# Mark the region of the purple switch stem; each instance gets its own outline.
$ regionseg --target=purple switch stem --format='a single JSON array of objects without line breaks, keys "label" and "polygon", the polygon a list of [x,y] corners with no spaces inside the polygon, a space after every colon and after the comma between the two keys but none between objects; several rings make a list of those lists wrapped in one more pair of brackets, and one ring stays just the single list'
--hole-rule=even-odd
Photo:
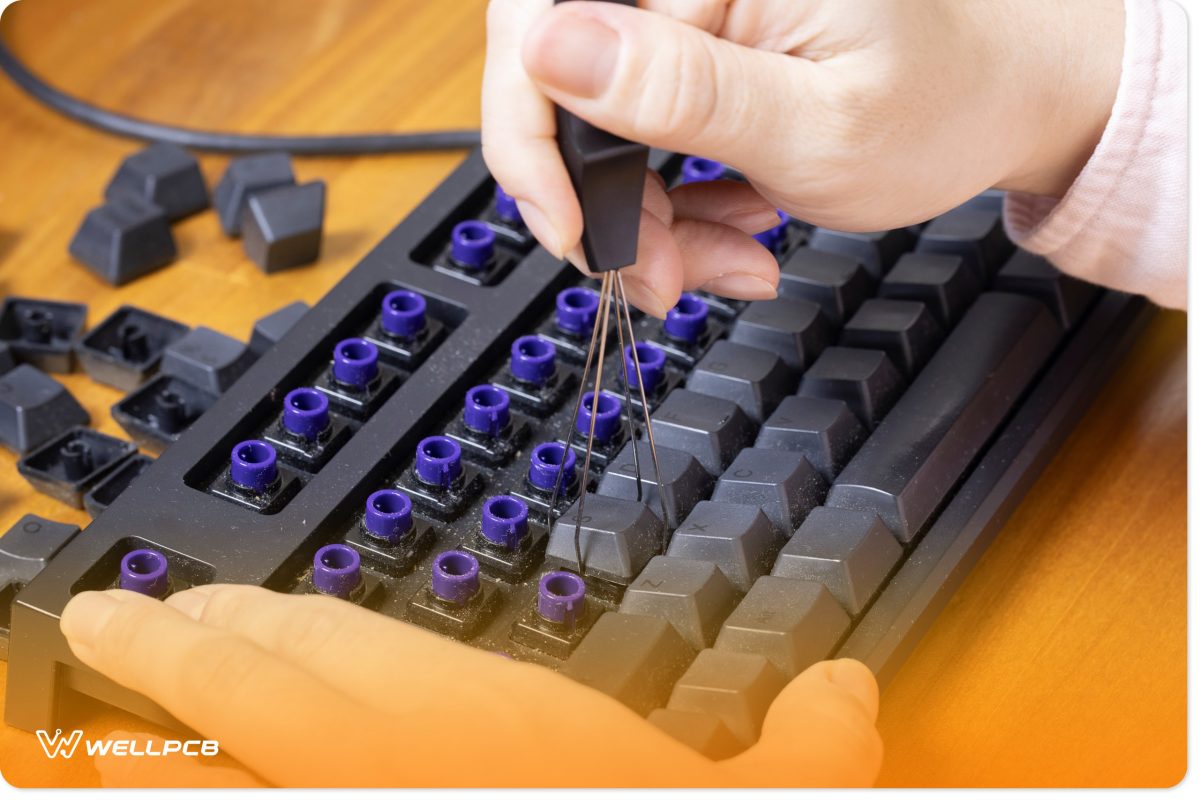
[{"label": "purple switch stem", "polygon": [[508,394],[503,389],[489,384],[474,387],[467,391],[464,406],[463,418],[465,426],[469,429],[486,436],[493,437],[499,436],[508,427],[510,420],[510,400]]},{"label": "purple switch stem", "polygon": [[236,445],[231,451],[230,478],[237,486],[259,493],[267,491],[278,478],[276,451],[269,443],[259,440],[247,440]]},{"label": "purple switch stem", "polygon": [[625,351],[626,374],[631,386],[636,388],[639,378],[639,373],[644,390],[649,393],[656,390],[664,374],[666,362],[666,354],[663,349],[649,342],[639,342],[635,345],[637,349],[637,361],[636,366],[633,355],[633,345],[626,346]]},{"label": "purple switch stem", "polygon": [[291,391],[284,397],[282,426],[292,434],[310,441],[316,440],[329,424],[329,401],[325,394],[311,388],[299,388]]},{"label": "purple switch stem", "polygon": [[721,179],[725,176],[726,168],[721,162],[697,157],[689,156],[683,160],[681,172],[681,182],[685,184],[699,182],[712,181]]},{"label": "purple switch stem", "polygon": [[582,578],[573,573],[563,571],[549,572],[539,580],[537,603],[537,611],[545,620],[573,629],[585,606],[585,584]]},{"label": "purple switch stem", "polygon": [[511,371],[514,377],[523,382],[543,386],[555,373],[556,348],[553,343],[536,335],[525,335],[515,340],[511,349]]},{"label": "purple switch stem", "polygon": [[402,492],[392,489],[384,489],[375,492],[368,497],[363,521],[366,532],[373,537],[391,544],[399,542],[412,528],[412,513],[413,505],[409,497]]},{"label": "purple switch stem", "polygon": [[365,389],[378,375],[378,350],[372,343],[360,338],[351,338],[340,341],[334,348],[333,375],[337,382],[359,390]]},{"label": "purple switch stem", "polygon": [[[563,460],[564,444],[557,442],[544,442],[533,449],[530,458],[529,480],[536,488],[549,492],[553,492]],[[564,472],[561,491],[567,490],[575,481],[576,456],[573,450],[566,450],[565,464],[561,467]]]},{"label": "purple switch stem", "polygon": [[677,305],[668,312],[664,324],[664,330],[669,337],[691,344],[697,341],[706,328],[708,313],[708,306],[700,297],[689,293],[683,293]]},{"label": "purple switch stem", "polygon": [[524,501],[509,495],[497,495],[488,499],[483,506],[481,521],[481,533],[486,540],[510,551],[516,551],[528,534],[528,523],[529,509]]},{"label": "purple switch stem", "polygon": [[480,590],[480,569],[478,561],[471,555],[463,551],[451,550],[442,552],[433,560],[431,586],[434,595],[441,600],[456,605],[466,605]]},{"label": "purple switch stem", "polygon": [[168,562],[165,556],[158,551],[150,549],[139,549],[128,552],[121,560],[120,567],[119,588],[136,592],[153,597],[161,597],[169,591]]},{"label": "purple switch stem", "polygon": [[484,268],[493,257],[495,248],[495,232],[484,223],[476,220],[467,220],[454,225],[451,236],[451,256],[454,261],[463,266],[476,270]]},{"label": "purple switch stem", "polygon": [[361,582],[361,560],[357,551],[347,545],[336,543],[323,546],[314,555],[312,579],[314,586],[320,593],[348,599]]},{"label": "purple switch stem", "polygon": [[781,211],[777,211],[780,222],[775,226],[767,230],[754,235],[753,238],[755,239],[765,247],[773,252],[777,251],[785,236],[790,218],[787,214]]},{"label": "purple switch stem", "polygon": [[601,444],[609,442],[620,428],[621,400],[608,392],[602,390],[597,402],[593,392],[584,393],[576,418],[576,428],[585,438],[592,429],[591,420],[595,414],[594,437]]},{"label": "purple switch stem", "polygon": [[502,187],[497,184],[495,191],[495,208],[496,216],[502,221],[511,225],[520,225],[523,221],[518,207],[515,198],[505,192]]},{"label": "purple switch stem", "polygon": [[426,300],[421,294],[406,290],[397,290],[387,294],[383,299],[381,305],[381,326],[386,333],[398,337],[411,338],[422,332],[426,326]]},{"label": "purple switch stem", "polygon": [[596,293],[581,287],[571,287],[560,292],[556,299],[556,324],[563,331],[577,335],[590,335],[599,309],[600,299]]},{"label": "purple switch stem", "polygon": [[415,469],[419,479],[425,483],[437,486],[443,489],[449,489],[459,477],[462,471],[460,447],[453,439],[438,435],[425,438],[418,444]]}]

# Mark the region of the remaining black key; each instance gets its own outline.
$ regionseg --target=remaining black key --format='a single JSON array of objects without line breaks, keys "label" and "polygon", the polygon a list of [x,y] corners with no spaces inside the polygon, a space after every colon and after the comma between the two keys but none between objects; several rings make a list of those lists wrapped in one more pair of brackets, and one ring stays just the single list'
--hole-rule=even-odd
[{"label": "remaining black key", "polygon": [[799,395],[844,401],[867,428],[874,428],[889,410],[903,391],[903,378],[883,351],[840,347],[831,347],[826,349],[819,359],[805,374],[800,386]]},{"label": "remaining black key", "polygon": [[775,576],[818,581],[823,583],[851,616],[856,616],[862,611],[902,556],[903,550],[875,512],[826,507],[820,507],[813,510],[779,554],[772,572]]},{"label": "remaining black key", "polygon": [[921,531],[1052,353],[1060,337],[1060,328],[1041,303],[1031,298],[1000,293],[983,294],[883,422],[838,477],[826,501],[827,505],[876,511],[901,542],[909,542]]},{"label": "remaining black key", "polygon": [[962,256],[969,267],[985,282],[995,274],[1012,253],[1014,249],[1004,230],[1001,213],[963,206],[952,210],[935,219],[923,230],[916,248],[918,252],[948,253]]},{"label": "remaining black key", "polygon": [[720,650],[707,649],[700,652],[689,668],[676,684],[668,704],[669,709],[710,713],[721,720],[740,745],[749,746],[758,739],[763,721],[771,704],[787,683],[786,676],[764,656]]},{"label": "remaining black key", "polygon": [[754,446],[758,448],[786,450],[802,454],[815,469],[828,481],[832,481],[867,437],[866,430],[844,401],[813,397],[794,396],[785,398],[761,428]]},{"label": "remaining black key", "polygon": [[750,448],[741,451],[737,457],[718,480],[712,497],[713,501],[759,507],[782,534],[786,535],[795,530],[811,509],[821,503],[828,489],[828,484],[803,455],[791,451]]},{"label": "remaining black key", "polygon": [[[661,515],[662,505],[659,501],[659,484],[664,488],[669,528],[676,528],[699,501],[710,494],[715,480],[690,453],[661,446],[656,446],[659,473],[657,483],[655,477],[654,463],[648,441],[639,441],[637,445],[638,460],[642,473],[643,501],[655,514]],[[634,444],[628,441],[617,456],[607,467],[597,490],[598,494],[637,500],[636,466],[633,457]]]},{"label": "remaining black key", "polygon": [[206,327],[201,326],[192,330],[165,349],[160,369],[163,374],[176,377],[206,391],[219,394],[229,388],[255,360],[255,356],[246,345],[226,335]]},{"label": "remaining black key", "polygon": [[711,714],[706,713],[663,708],[654,710],[648,717],[648,721],[693,750],[712,760],[721,760],[734,755],[744,749],[732,735],[721,720]]},{"label": "remaining black key", "polygon": [[871,298],[864,303],[843,329],[840,344],[850,347],[883,350],[897,367],[910,379],[922,368],[936,349],[943,335],[941,326],[923,302],[882,298]]},{"label": "remaining black key", "polygon": [[722,623],[737,603],[738,597],[729,581],[715,565],[707,561],[661,556],[655,556],[625,591],[619,610],[623,613],[660,617],[669,621],[690,645],[698,650],[711,645]]},{"label": "remaining black key", "polygon": [[249,343],[250,349],[256,356],[260,356],[282,339],[309,310],[309,305],[302,301],[296,301],[281,308],[256,321],[251,332]]},{"label": "remaining black key", "polygon": [[657,446],[674,448],[692,453],[710,474],[719,475],[753,436],[753,426],[741,408],[731,401],[705,395],[683,389],[675,389],[652,415],[651,425]]},{"label": "remaining black key", "polygon": [[802,299],[780,298],[775,300],[751,302],[740,314],[729,335],[730,341],[775,353],[792,369],[802,370],[813,363],[821,351],[835,340],[832,325],[816,303]]},{"label": "remaining black key", "polygon": [[780,296],[804,299],[817,303],[834,323],[839,325],[856,311],[863,301],[873,293],[875,281],[859,262],[847,257],[803,247],[796,250],[781,266]]},{"label": "remaining black key", "polygon": [[993,284],[994,290],[1030,295],[1044,302],[1064,328],[1069,330],[1077,323],[1100,290],[1096,286],[1063,274],[1044,259],[1019,249],[999,272]]},{"label": "remaining black key", "polygon": [[665,705],[675,682],[686,670],[696,654],[666,619],[607,612],[594,625],[565,664],[563,672],[568,677],[607,694],[640,714],[645,715],[657,707]]},{"label": "remaining black key", "polygon": [[0,443],[19,453],[29,452],[75,425],[87,425],[90,416],[62,384],[30,365],[21,364],[0,377]]},{"label": "remaining black key", "polygon": [[933,253],[911,253],[903,256],[892,271],[884,279],[880,287],[880,297],[915,300],[925,303],[944,328],[948,329],[954,325],[979,294],[982,287],[980,279],[965,263],[961,256]]},{"label": "remaining black key", "polygon": [[998,214],[1002,213],[1004,204],[1005,192],[1001,190],[993,189],[988,189],[978,195],[963,203],[961,207]]},{"label": "remaining black key", "polygon": [[[579,540],[586,575],[593,575],[620,585],[627,585],[660,550],[664,533],[663,523],[643,504],[621,498],[589,494],[586,498]],[[546,557],[571,568],[577,567],[575,541],[576,502],[557,521],[550,536]]]},{"label": "remaining black key", "polygon": [[691,372],[686,385],[689,390],[735,402],[753,422],[761,423],[784,396],[796,389],[796,374],[771,352],[725,341],[717,341]]},{"label": "remaining black key", "polygon": [[752,506],[701,501],[673,534],[667,556],[701,560],[715,564],[738,590],[746,593],[757,578],[768,573],[775,556],[786,539],[774,527],[761,510]]},{"label": "remaining black key", "polygon": [[7,342],[0,341],[0,375],[5,374],[16,366],[16,361]]},{"label": "remaining black key", "polygon": [[842,255],[856,260],[876,279],[882,278],[894,265],[901,255],[912,248],[913,236],[907,229],[860,233],[842,232],[818,227],[812,232],[808,244],[812,249]]},{"label": "remaining black key", "polygon": [[828,658],[850,624],[849,618],[836,600],[820,582],[765,576],[758,579],[750,591],[726,621],[715,645],[717,650],[758,654],[766,657],[790,679],[814,663]]}]

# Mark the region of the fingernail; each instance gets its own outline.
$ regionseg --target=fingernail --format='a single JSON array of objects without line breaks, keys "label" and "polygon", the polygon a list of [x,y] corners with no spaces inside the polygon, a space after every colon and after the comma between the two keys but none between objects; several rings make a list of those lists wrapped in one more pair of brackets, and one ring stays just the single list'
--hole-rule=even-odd
[{"label": "fingernail", "polygon": [[122,592],[105,592],[88,591],[79,594],[72,598],[64,609],[60,623],[60,630],[69,641],[90,647],[99,639],[114,613],[126,600]]},{"label": "fingernail", "polygon": [[862,663],[852,659],[842,658],[832,662],[828,673],[831,682],[843,689],[860,703],[866,715],[873,721],[878,710],[878,689],[874,677]]},{"label": "fingernail", "polygon": [[702,285],[699,289],[715,294],[735,299],[748,300],[769,300],[777,297],[777,289],[761,277],[746,273],[731,273],[716,277]]},{"label": "fingernail", "polygon": [[567,11],[550,14],[538,40],[539,52],[527,61],[533,68],[534,78],[558,90],[580,98],[596,98],[607,89],[617,65],[621,40],[619,34],[613,29],[594,19]]},{"label": "fingernail", "polygon": [[764,232],[777,226],[781,222],[778,213],[772,209],[753,209],[734,212],[721,221],[725,224],[752,235]]},{"label": "fingernail", "polygon": [[642,311],[658,319],[664,319],[668,310],[675,304],[667,302],[647,286],[641,279],[631,276],[623,276],[623,286],[627,300]]},{"label": "fingernail", "polygon": [[539,242],[556,258],[563,258],[563,249],[560,237],[546,215],[532,202],[518,199],[517,203],[524,224]]}]

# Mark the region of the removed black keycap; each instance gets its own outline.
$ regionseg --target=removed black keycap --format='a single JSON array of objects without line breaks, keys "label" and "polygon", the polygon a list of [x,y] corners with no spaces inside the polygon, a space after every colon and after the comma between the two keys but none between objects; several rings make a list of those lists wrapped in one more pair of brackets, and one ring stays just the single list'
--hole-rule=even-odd
[{"label": "removed black keycap", "polygon": [[177,378],[167,375],[159,375],[115,404],[111,410],[112,416],[141,448],[150,452],[159,453],[177,440],[182,433],[217,400],[217,395],[203,390]]},{"label": "removed black keycap", "polygon": [[122,198],[134,197],[146,200],[162,209],[170,220],[175,221],[207,208],[209,204],[208,193],[199,164],[195,157],[177,145],[165,143],[156,143],[124,159],[105,191],[105,197],[110,203]]},{"label": "removed black keycap", "polygon": [[74,369],[74,347],[84,327],[87,310],[86,305],[12,296],[6,299],[0,309],[0,340],[7,342],[10,353],[17,361],[33,365],[45,372],[66,373]]},{"label": "removed black keycap", "polygon": [[245,344],[224,334],[200,325],[170,344],[163,353],[161,368],[163,374],[176,377],[213,394],[220,394],[230,387],[254,362],[255,356]]},{"label": "removed black keycap", "polygon": [[83,495],[121,463],[137,451],[132,443],[83,427],[77,427],[65,432],[24,457],[17,464],[18,471],[37,490],[76,508],[83,509]]},{"label": "removed black keycap", "polygon": [[255,322],[249,342],[250,349],[256,356],[260,356],[281,340],[310,308],[308,304],[302,301],[296,301],[277,310]]},{"label": "removed black keycap", "polygon": [[94,518],[107,509],[117,497],[129,487],[154,461],[152,457],[139,454],[125,461],[97,484],[83,498],[84,507],[88,514]]},{"label": "removed black keycap", "polygon": [[89,212],[69,245],[69,254],[111,285],[120,286],[169,264],[177,257],[177,250],[167,217],[161,208],[137,196],[120,196]]},{"label": "removed black keycap", "polygon": [[247,201],[242,223],[243,246],[247,255],[265,272],[270,273],[314,262],[319,256],[322,242],[325,205],[325,184],[321,180],[296,186],[283,186],[253,194]]},{"label": "removed black keycap", "polygon": [[18,366],[0,377],[0,442],[17,453],[27,453],[72,427],[89,423],[89,415],[62,384],[32,366],[26,364]]},{"label": "removed black keycap", "polygon": [[223,230],[228,236],[235,237],[241,234],[243,217],[248,200],[255,193],[282,186],[294,185],[295,181],[291,162],[287,153],[264,153],[232,159],[214,191],[213,202]]},{"label": "removed black keycap", "polygon": [[133,306],[122,306],[83,337],[76,347],[76,352],[84,369],[92,379],[128,392],[141,385],[156,372],[164,350],[187,333],[188,326]]}]

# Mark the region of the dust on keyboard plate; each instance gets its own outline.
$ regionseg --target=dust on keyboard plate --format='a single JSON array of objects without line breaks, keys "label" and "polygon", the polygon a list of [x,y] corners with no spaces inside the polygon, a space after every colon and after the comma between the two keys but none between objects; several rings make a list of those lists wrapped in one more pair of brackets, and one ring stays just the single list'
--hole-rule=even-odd
[{"label": "dust on keyboard plate", "polygon": [[[977,199],[923,227],[852,235],[787,221],[769,237],[782,266],[779,300],[747,303],[688,293],[664,323],[634,312],[633,323],[660,469],[654,476],[639,407],[627,408],[620,379],[627,355],[610,347],[601,398],[589,402],[599,436],[588,476],[577,435],[560,497],[551,501],[597,299],[591,284],[535,247],[475,154],[384,241],[23,590],[13,608],[7,720],[28,730],[61,724],[62,695],[80,691],[167,725],[178,725],[160,707],[89,672],[65,649],[55,619],[73,592],[117,584],[123,556],[146,547],[164,554],[174,590],[201,582],[253,583],[284,592],[325,591],[485,648],[546,665],[611,695],[702,752],[721,758],[754,743],[766,709],[787,680],[818,660],[837,654],[859,656],[885,677],[895,668],[1009,513],[1135,333],[1145,304],[1065,277],[1006,241],[994,196]],[[654,154],[669,181],[681,170],[679,157]],[[588,491],[576,549],[574,505]]]}]

